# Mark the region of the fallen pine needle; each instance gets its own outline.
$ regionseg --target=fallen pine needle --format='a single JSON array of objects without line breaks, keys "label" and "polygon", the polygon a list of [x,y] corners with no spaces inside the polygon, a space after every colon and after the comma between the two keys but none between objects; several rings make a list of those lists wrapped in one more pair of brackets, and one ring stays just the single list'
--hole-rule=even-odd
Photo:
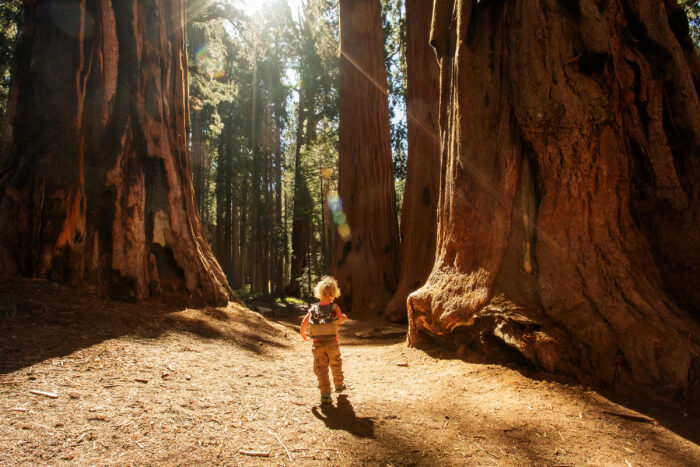
[{"label": "fallen pine needle", "polygon": [[269,457],[270,453],[269,452],[255,451],[249,451],[241,449],[237,452],[243,455],[255,457]]},{"label": "fallen pine needle", "polygon": [[144,383],[144,384],[149,382],[148,379],[138,378],[136,378],[135,381],[138,382]]},{"label": "fallen pine needle", "polygon": [[282,442],[278,436],[273,430],[269,429],[268,428],[268,432],[273,435],[276,439],[282,446],[285,450],[288,456],[289,460],[293,462],[293,460],[292,456],[289,451],[286,445]]},{"label": "fallen pine needle", "polygon": [[13,408],[8,409],[11,411],[24,412],[29,412],[30,410],[29,408],[17,407]]},{"label": "fallen pine needle", "polygon": [[30,393],[56,399],[57,398],[59,397],[58,394],[36,390],[30,390]]},{"label": "fallen pine needle", "polygon": [[7,385],[13,384],[17,384],[21,382],[20,381],[14,380],[10,381],[6,381],[0,382],[0,384]]},{"label": "fallen pine needle", "polygon": [[299,402],[295,401],[291,401],[292,404],[300,406],[304,406],[307,404]]},{"label": "fallen pine needle", "polygon": [[632,466],[625,458],[624,461],[628,467],[632,467]]},{"label": "fallen pine needle", "polygon": [[408,367],[408,363],[406,362],[400,362],[395,364],[398,366],[401,367]]}]

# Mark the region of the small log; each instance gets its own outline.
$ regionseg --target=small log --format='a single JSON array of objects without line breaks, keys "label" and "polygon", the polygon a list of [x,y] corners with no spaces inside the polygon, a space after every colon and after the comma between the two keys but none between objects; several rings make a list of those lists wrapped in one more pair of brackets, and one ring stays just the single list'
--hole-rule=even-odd
[{"label": "small log", "polygon": [[59,397],[59,395],[54,393],[41,391],[37,390],[30,390],[31,393],[34,394],[43,396],[55,399]]},{"label": "small log", "polygon": [[257,457],[269,457],[270,453],[268,452],[256,451],[251,451],[240,449],[238,452],[239,454],[248,456]]}]

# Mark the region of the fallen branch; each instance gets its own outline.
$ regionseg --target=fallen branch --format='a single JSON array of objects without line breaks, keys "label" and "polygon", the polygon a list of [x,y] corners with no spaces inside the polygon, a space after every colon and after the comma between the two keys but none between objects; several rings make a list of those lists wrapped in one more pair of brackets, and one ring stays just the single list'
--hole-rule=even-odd
[{"label": "fallen branch", "polygon": [[271,456],[269,452],[255,451],[249,451],[241,449],[238,452],[239,454],[248,456],[257,457],[267,457]]},{"label": "fallen branch", "polygon": [[37,390],[30,390],[30,393],[37,395],[39,395],[55,399],[59,397],[59,395],[54,393],[41,391]]},{"label": "fallen branch", "polygon": [[276,439],[282,446],[285,450],[287,454],[290,461],[293,462],[293,460],[292,456],[289,451],[286,445],[282,442],[278,436],[273,430],[269,429],[268,428],[268,432],[273,435]]},{"label": "fallen branch", "polygon": [[608,411],[604,411],[601,413],[622,418],[630,420],[635,421],[646,423],[656,424],[656,421],[652,419],[647,417],[624,413],[620,412]]}]

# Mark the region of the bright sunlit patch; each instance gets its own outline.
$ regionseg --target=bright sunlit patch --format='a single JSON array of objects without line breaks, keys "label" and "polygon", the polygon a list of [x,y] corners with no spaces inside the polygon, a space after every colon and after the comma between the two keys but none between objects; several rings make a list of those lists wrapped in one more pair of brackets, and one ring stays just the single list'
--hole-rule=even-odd
[{"label": "bright sunlit patch", "polygon": [[214,51],[206,44],[205,44],[196,51],[195,58],[199,71],[204,74],[212,78],[220,78],[225,76],[225,61],[222,55]]},{"label": "bright sunlit patch", "polygon": [[[252,15],[258,12],[270,10],[272,7],[272,2],[269,0],[240,0],[239,7],[248,15]],[[286,0],[292,12],[293,17],[296,17],[298,11],[302,5],[302,0]]]}]

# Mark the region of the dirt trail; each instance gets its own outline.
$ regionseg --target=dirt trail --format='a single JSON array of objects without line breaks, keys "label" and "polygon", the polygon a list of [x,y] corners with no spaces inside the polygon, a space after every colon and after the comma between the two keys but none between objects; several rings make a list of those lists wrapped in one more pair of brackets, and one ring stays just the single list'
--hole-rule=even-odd
[{"label": "dirt trail", "polygon": [[[41,281],[0,281],[0,298],[14,289],[18,304],[17,315],[0,317],[0,465],[60,464],[283,465],[700,465],[700,410],[693,405],[659,401],[642,406],[627,401],[622,406],[590,390],[513,367],[462,361],[436,349],[424,351],[406,348],[402,338],[360,339],[353,333],[368,330],[377,324],[350,322],[343,327],[342,350],[349,393],[335,398],[333,406],[320,408],[309,345],[296,334],[301,316],[269,321],[252,312],[232,306],[227,309],[185,308],[154,302],[130,304],[102,300]],[[245,456],[239,450],[269,453],[267,458]],[[30,393],[33,389],[56,394],[58,399]]]}]

